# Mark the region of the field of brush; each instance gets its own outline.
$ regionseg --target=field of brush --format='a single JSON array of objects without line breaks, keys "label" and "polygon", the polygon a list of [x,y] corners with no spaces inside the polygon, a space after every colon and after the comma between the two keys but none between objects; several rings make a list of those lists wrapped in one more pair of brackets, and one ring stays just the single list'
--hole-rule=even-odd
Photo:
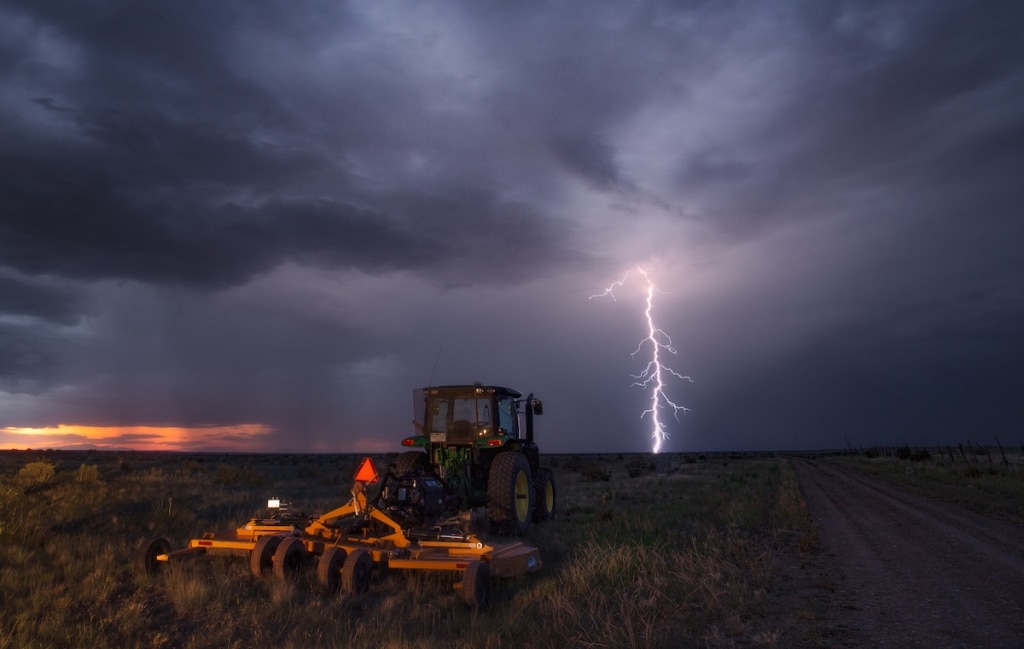
[{"label": "field of brush", "polygon": [[[555,472],[558,495],[556,519],[530,529],[524,541],[541,549],[544,566],[539,573],[493,584],[489,609],[474,612],[462,606],[451,576],[393,571],[375,577],[367,594],[330,596],[320,590],[312,568],[293,581],[251,577],[247,560],[217,555],[169,565],[156,576],[138,576],[133,568],[135,550],[147,537],[165,535],[177,549],[205,531],[233,529],[263,511],[268,497],[286,498],[302,511],[317,514],[345,503],[360,456],[169,454],[136,452],[0,451],[0,648],[86,647],[126,649],[136,647],[617,647],[831,646],[839,640],[814,594],[833,587],[788,458],[769,455],[555,455],[541,460]],[[375,457],[380,467],[395,456]],[[896,459],[885,459],[898,467],[911,465]]]},{"label": "field of brush", "polygon": [[1024,525],[1024,447],[1012,448],[984,446],[969,443],[952,446],[912,448],[906,446],[886,449],[872,449],[862,452],[841,455],[833,459],[841,464],[882,478],[933,498],[958,503],[979,512]]}]

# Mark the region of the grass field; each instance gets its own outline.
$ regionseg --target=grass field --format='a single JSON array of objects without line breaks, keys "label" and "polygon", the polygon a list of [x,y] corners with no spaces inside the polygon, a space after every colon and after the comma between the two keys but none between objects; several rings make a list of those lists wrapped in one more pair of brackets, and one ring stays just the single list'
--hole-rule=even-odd
[{"label": "grass field", "polygon": [[313,571],[292,582],[251,577],[247,562],[236,557],[210,557],[170,565],[158,575],[140,578],[131,567],[139,542],[158,533],[169,537],[177,548],[205,530],[232,529],[260,511],[268,497],[285,497],[305,512],[320,512],[344,503],[359,456],[301,455],[235,455],[21,451],[0,454],[0,647],[393,647],[638,647],[827,646],[832,630],[806,590],[830,586],[815,569],[815,537],[788,459],[767,456],[549,456],[542,461],[555,470],[558,492],[557,519],[531,529],[525,541],[540,548],[545,567],[537,574],[494,584],[490,608],[475,613],[462,605],[447,575],[392,573],[376,577],[366,595],[328,596],[319,590]]},{"label": "grass field", "polygon": [[1024,524],[1024,449],[1014,448],[1008,449],[959,445],[942,447],[910,449],[906,447],[887,453],[869,452],[837,456],[831,460],[907,487],[919,493],[951,502],[957,502],[979,512]]}]

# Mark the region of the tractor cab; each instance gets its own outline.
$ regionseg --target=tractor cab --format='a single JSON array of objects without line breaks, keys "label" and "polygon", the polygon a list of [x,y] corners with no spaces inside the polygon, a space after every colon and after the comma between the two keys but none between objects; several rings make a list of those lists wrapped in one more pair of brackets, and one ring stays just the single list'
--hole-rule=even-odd
[{"label": "tractor cab", "polygon": [[530,460],[531,468],[537,469],[535,459],[540,459],[534,441],[534,429],[533,416],[543,414],[542,402],[530,394],[524,399],[519,391],[504,387],[475,384],[431,387],[414,390],[415,434],[402,440],[402,446],[427,449],[433,463],[439,462],[437,450],[456,447],[474,451],[488,451],[511,450],[524,452]]},{"label": "tractor cab", "polygon": [[[488,506],[490,523],[500,528],[507,522],[514,522],[514,531],[521,534],[525,531],[531,512],[538,521],[549,518],[553,512],[553,473],[541,468],[539,450],[534,440],[534,415],[542,414],[542,403],[531,394],[524,397],[519,391],[505,387],[474,384],[430,387],[414,390],[415,433],[401,441],[408,451],[398,457],[393,472],[411,484],[420,476],[434,476],[444,485],[449,511],[462,511],[483,505]],[[537,512],[533,512],[537,500],[545,502]],[[542,492],[545,496],[535,497],[534,490]]]},{"label": "tractor cab", "polygon": [[[447,386],[419,389],[414,392],[415,423],[417,435],[412,438],[418,442],[413,446],[442,445],[472,446],[477,448],[500,447],[514,440],[523,439],[525,435],[521,433],[519,411],[521,393],[512,389],[494,386]],[[535,412],[540,402],[533,401],[531,396],[531,403]]]}]

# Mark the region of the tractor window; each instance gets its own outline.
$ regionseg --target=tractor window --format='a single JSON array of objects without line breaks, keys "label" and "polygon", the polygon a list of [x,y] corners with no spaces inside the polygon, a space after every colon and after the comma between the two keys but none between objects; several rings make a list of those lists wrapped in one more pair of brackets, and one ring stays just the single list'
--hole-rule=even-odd
[{"label": "tractor window", "polygon": [[517,432],[514,399],[507,397],[498,398],[498,426],[503,429],[507,435],[517,436]]},{"label": "tractor window", "polygon": [[443,433],[447,431],[448,411],[449,402],[445,400],[432,400],[433,405],[430,420],[430,432],[438,432]]},{"label": "tractor window", "polygon": [[487,399],[464,398],[466,399],[455,399],[453,403],[453,419],[458,420],[465,420],[476,423],[480,425],[488,425],[491,420]]},{"label": "tractor window", "polygon": [[491,427],[491,417],[488,398],[468,398],[457,398],[452,401],[452,419],[449,431],[460,430],[464,427],[478,434],[487,434]]}]

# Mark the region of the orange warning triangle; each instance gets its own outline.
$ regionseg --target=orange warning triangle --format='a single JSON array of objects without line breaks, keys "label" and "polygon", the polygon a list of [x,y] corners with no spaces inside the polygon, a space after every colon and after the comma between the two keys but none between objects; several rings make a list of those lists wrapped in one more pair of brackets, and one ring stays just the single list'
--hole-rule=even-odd
[{"label": "orange warning triangle", "polygon": [[355,475],[355,481],[367,483],[372,483],[376,481],[378,477],[378,473],[370,457],[366,457],[359,467]]}]

